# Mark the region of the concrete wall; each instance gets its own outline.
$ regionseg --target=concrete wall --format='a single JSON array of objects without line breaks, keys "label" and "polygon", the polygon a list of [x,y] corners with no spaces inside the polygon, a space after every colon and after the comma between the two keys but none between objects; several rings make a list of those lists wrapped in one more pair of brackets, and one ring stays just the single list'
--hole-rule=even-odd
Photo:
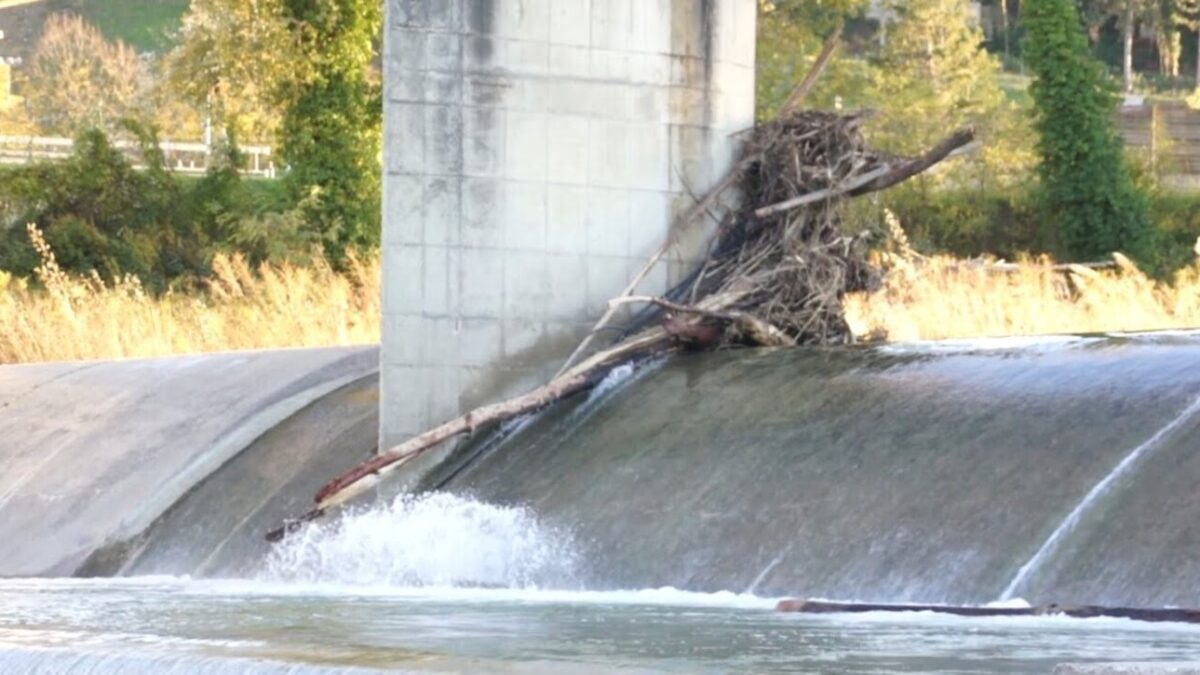
[{"label": "concrete wall", "polygon": [[[673,216],[722,176],[737,152],[730,134],[753,124],[756,0],[388,0],[385,48],[385,258],[381,441],[385,448],[473,405],[528,386],[554,371],[604,308],[666,238]],[[703,237],[693,236],[643,284],[643,292],[661,292],[693,265]]]},{"label": "concrete wall", "polygon": [[[257,440],[311,404],[376,372],[378,356],[372,347],[241,352],[165,358],[0,366],[0,543],[0,577],[72,575],[96,552],[133,542],[182,497]],[[332,466],[349,467],[368,456],[370,450],[337,444],[303,443],[307,457],[292,457],[290,465],[273,473],[290,474],[297,464],[329,462],[301,493],[292,495],[303,504]],[[210,512],[228,513],[239,499],[259,506],[272,498],[271,489],[247,489],[221,495],[225,502]],[[264,515],[264,522],[276,521],[296,511],[295,501]]]}]

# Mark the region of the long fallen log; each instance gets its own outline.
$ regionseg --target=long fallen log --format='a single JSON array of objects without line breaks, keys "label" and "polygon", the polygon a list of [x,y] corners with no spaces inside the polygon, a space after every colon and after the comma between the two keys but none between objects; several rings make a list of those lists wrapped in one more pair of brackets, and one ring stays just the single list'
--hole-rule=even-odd
[{"label": "long fallen log", "polygon": [[1052,604],[1040,606],[1020,607],[958,606],[951,605],[919,604],[857,603],[799,599],[784,599],[775,606],[778,612],[807,614],[868,613],[876,612],[893,613],[911,613],[924,612],[967,617],[1063,616],[1075,618],[1122,618],[1145,622],[1163,622],[1200,623],[1200,610],[1176,608],[1137,608],[1090,605],[1075,606]]},{"label": "long fallen log", "polygon": [[315,494],[316,507],[300,517],[288,520],[266,534],[267,541],[278,541],[304,524],[326,514],[330,509],[340,506],[375,487],[382,478],[426,451],[450,439],[473,432],[483,426],[540,410],[555,402],[589,387],[611,368],[636,357],[660,354],[671,349],[670,336],[661,328],[654,328],[593,356],[558,378],[522,396],[477,408],[410,439],[334,478]]}]

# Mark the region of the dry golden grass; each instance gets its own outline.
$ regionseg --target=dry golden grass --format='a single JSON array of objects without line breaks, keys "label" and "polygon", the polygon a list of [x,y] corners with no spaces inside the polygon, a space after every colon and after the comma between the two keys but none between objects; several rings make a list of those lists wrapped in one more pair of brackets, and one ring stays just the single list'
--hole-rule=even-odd
[{"label": "dry golden grass", "polygon": [[[95,276],[77,278],[62,271],[36,229],[29,233],[42,255],[37,287],[0,272],[0,363],[155,356],[246,349],[370,344],[378,342],[380,331],[380,259],[352,260],[348,272],[340,274],[321,262],[311,266],[269,265],[253,270],[240,256],[217,257],[208,290],[200,295],[147,295],[134,277],[107,284]],[[845,306],[854,334],[902,341],[965,337],[1200,328],[1200,262],[1179,272],[1171,284],[1152,281],[1118,254],[1114,268],[1097,270],[1075,267],[1056,269],[1048,259],[1032,259],[1002,270],[984,261],[965,261],[943,256],[924,258],[914,255],[896,224],[892,223],[900,250],[879,256],[888,274],[879,293],[850,295]]]},{"label": "dry golden grass", "polygon": [[246,349],[362,344],[379,342],[380,290],[378,258],[350,261],[348,273],[339,273],[320,263],[307,267],[284,265],[252,269],[240,256],[217,257],[214,262],[214,274],[206,294],[191,296],[168,294],[158,297],[147,296],[137,279],[130,277],[108,285],[95,276],[79,278],[62,272],[37,230],[29,228],[43,261],[37,272],[40,288],[33,288],[27,281],[0,275],[0,363],[153,356]]},{"label": "dry golden grass", "polygon": [[1178,272],[1170,285],[1149,279],[1122,255],[1114,254],[1115,266],[1100,270],[1071,266],[1057,268],[1046,258],[1024,260],[1014,266],[999,266],[982,261],[965,261],[948,257],[919,258],[901,241],[901,253],[880,255],[886,273],[883,289],[876,293],[850,296],[846,304],[848,319],[856,335],[882,337],[894,342],[954,338],[1200,328],[1200,261]]}]

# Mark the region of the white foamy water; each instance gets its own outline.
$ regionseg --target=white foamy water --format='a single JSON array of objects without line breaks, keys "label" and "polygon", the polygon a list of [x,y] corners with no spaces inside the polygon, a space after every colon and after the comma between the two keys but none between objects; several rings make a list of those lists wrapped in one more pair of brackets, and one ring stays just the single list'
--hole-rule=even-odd
[{"label": "white foamy water", "polygon": [[542,524],[529,509],[488,504],[449,494],[437,493],[419,496],[402,495],[390,504],[348,512],[332,522],[315,524],[292,536],[273,550],[263,580],[275,582],[421,588],[425,587],[562,588],[575,585],[577,555],[569,532]]},{"label": "white foamy water", "polygon": [[1103,338],[1073,335],[1038,335],[1036,336],[1019,336],[964,338],[891,343],[878,347],[880,352],[895,354],[952,354],[995,351],[1022,351],[1040,353],[1070,349],[1100,342]]}]

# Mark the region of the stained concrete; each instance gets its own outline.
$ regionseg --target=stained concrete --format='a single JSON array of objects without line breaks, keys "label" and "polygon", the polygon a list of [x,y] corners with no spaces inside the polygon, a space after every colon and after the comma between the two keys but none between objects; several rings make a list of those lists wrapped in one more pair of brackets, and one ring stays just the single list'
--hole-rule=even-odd
[{"label": "stained concrete", "polygon": [[[388,0],[386,7],[385,65],[384,298],[381,437],[386,447],[472,406],[525,387],[553,372],[606,306],[666,238],[673,218],[723,175],[738,151],[734,133],[753,124],[756,1],[752,0]],[[687,236],[643,284],[641,292],[659,293],[693,267],[703,247],[704,231]]]},{"label": "stained concrete", "polygon": [[99,548],[135,539],[186,493],[269,430],[318,399],[376,372],[379,352],[371,347],[250,352],[122,361],[12,365],[0,367],[0,543],[0,576],[69,575]]}]

